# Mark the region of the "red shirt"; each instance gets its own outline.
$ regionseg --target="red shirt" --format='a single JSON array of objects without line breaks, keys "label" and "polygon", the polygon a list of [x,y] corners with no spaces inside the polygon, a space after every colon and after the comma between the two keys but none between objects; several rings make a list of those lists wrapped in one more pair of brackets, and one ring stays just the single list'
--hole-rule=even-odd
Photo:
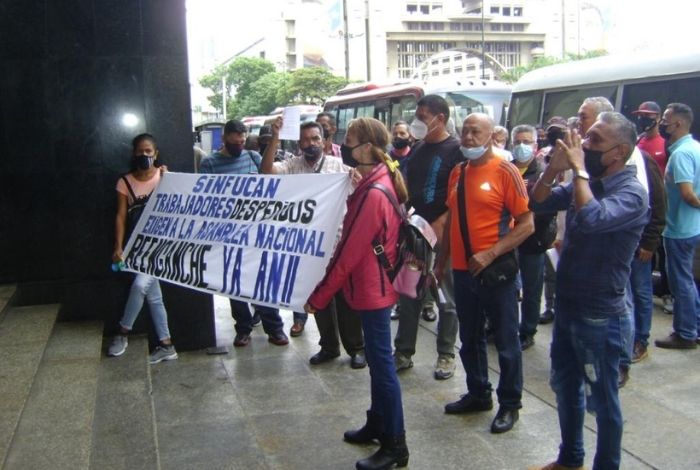
[{"label": "red shirt", "polygon": [[658,133],[655,137],[649,138],[645,135],[640,139],[637,145],[639,149],[647,152],[658,165],[662,175],[664,175],[667,161],[667,157],[665,147],[665,140]]}]

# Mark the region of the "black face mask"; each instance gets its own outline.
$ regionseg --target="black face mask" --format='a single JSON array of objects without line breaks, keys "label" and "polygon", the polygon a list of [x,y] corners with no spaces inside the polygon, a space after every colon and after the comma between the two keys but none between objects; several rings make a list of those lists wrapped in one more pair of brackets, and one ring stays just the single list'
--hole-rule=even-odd
[{"label": "black face mask", "polygon": [[668,140],[673,136],[668,131],[669,124],[659,124],[659,133],[664,140]]},{"label": "black face mask", "polygon": [[310,146],[300,149],[305,158],[307,162],[312,163],[316,161],[321,155],[323,151],[323,147]]},{"label": "black face mask", "polygon": [[239,157],[241,154],[243,150],[243,146],[238,144],[231,144],[227,142],[226,141],[225,146],[225,147],[227,151],[231,156],[235,157]]},{"label": "black face mask", "polygon": [[154,156],[143,155],[137,155],[133,157],[136,168],[142,170],[146,170],[150,169],[153,165],[154,161]]},{"label": "black face mask", "polygon": [[648,117],[643,116],[638,119],[638,124],[640,132],[646,132],[650,130],[655,127],[657,123],[656,119],[655,119]]},{"label": "black face mask", "polygon": [[343,163],[348,166],[352,168],[356,168],[360,163],[352,155],[353,150],[364,144],[359,144],[355,146],[351,147],[343,144],[341,146],[341,155]]},{"label": "black face mask", "polygon": [[617,145],[605,151],[594,150],[583,148],[585,169],[592,178],[599,178],[605,173],[607,166],[602,164],[602,160],[603,154],[617,147]]},{"label": "black face mask", "polygon": [[393,147],[400,150],[405,148],[409,146],[410,144],[410,139],[404,138],[400,138],[396,137],[398,138],[393,139],[392,144]]}]

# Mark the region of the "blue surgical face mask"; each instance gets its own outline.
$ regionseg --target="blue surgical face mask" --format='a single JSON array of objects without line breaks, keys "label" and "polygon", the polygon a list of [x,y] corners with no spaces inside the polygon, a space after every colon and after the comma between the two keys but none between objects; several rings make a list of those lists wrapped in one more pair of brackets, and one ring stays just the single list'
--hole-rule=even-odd
[{"label": "blue surgical face mask", "polygon": [[466,159],[471,160],[476,160],[482,157],[486,152],[486,148],[483,144],[482,146],[469,148],[460,145],[460,150]]},{"label": "blue surgical face mask", "polygon": [[526,144],[522,143],[514,146],[512,153],[515,160],[519,162],[526,162],[532,159],[534,152],[531,145]]}]

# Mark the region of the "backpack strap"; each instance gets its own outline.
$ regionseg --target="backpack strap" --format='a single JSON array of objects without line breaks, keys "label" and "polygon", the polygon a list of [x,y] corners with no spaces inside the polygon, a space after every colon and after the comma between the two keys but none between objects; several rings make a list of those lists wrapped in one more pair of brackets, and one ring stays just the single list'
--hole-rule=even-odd
[{"label": "backpack strap", "polygon": [[244,150],[244,152],[246,152],[253,163],[255,167],[259,174],[261,168],[260,164],[255,160],[253,152],[248,150]]},{"label": "backpack strap", "polygon": [[[374,183],[370,185],[369,189],[377,189],[384,193],[403,222],[407,217],[404,209],[400,205],[396,198],[386,186],[380,183]],[[385,270],[390,272],[394,270],[394,267],[386,255],[383,245],[376,236],[372,242],[373,250]]]}]

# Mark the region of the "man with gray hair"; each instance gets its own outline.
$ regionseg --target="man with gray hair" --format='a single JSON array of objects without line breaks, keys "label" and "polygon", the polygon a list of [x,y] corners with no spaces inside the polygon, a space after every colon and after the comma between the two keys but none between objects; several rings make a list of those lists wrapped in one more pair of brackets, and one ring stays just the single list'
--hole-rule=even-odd
[{"label": "man with gray hair", "polygon": [[[521,347],[523,351],[533,346],[540,314],[541,300],[544,283],[545,253],[552,244],[556,236],[556,212],[538,214],[534,217],[535,231],[518,248],[518,258],[522,283],[521,319],[519,331]],[[535,158],[537,146],[537,136],[535,128],[529,125],[517,125],[511,132],[513,163],[518,169],[526,185],[528,193],[531,191],[546,166],[542,160]]]},{"label": "man with gray hair", "polygon": [[[566,133],[565,139],[558,141],[551,161],[532,191],[530,206],[536,213],[567,209],[566,232],[557,271],[555,319],[551,349],[551,386],[556,395],[562,440],[557,460],[543,467],[530,467],[541,470],[581,469],[584,461],[583,428],[585,409],[595,415],[598,429],[596,453],[593,468],[617,469],[620,465],[623,421],[618,394],[618,367],[623,345],[621,328],[622,318],[627,312],[625,293],[630,274],[630,265],[643,229],[649,218],[648,195],[635,175],[635,168],[625,165],[637,143],[634,125],[618,112],[603,112],[589,129],[583,142],[576,131]],[[569,169],[574,172],[573,183],[553,188],[557,173]]]}]

